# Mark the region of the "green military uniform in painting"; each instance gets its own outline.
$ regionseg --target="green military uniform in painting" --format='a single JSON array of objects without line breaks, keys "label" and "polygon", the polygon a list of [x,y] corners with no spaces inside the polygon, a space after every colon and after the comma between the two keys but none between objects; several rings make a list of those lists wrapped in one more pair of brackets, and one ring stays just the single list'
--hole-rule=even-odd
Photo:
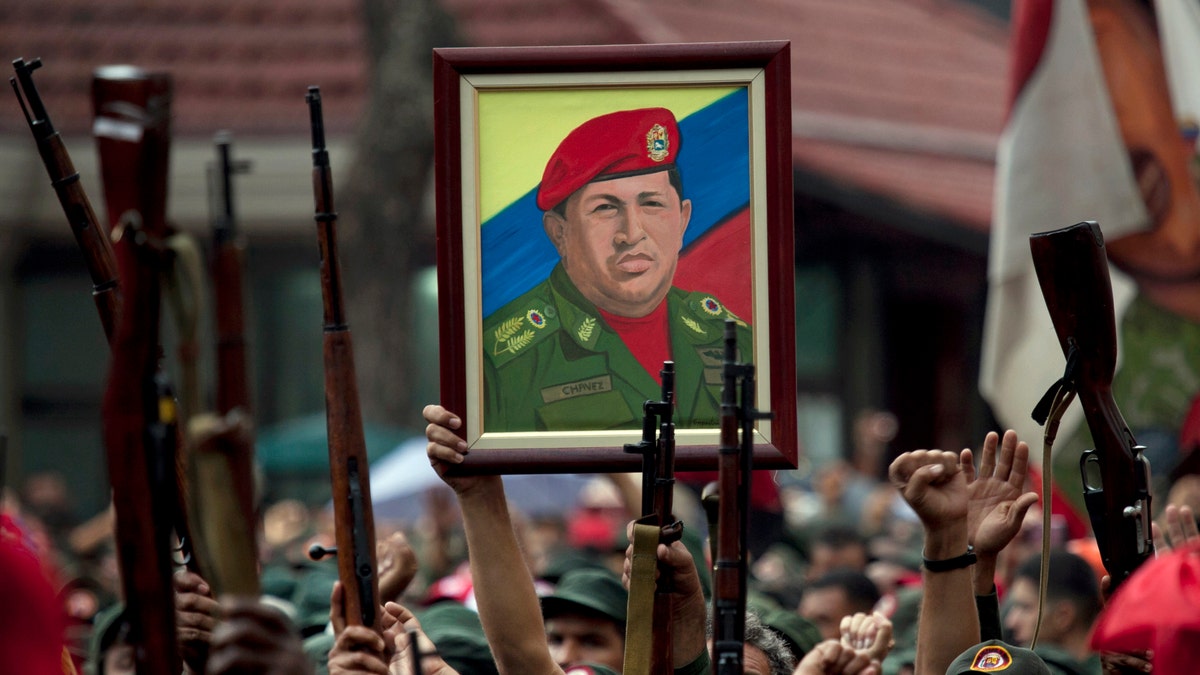
[{"label": "green military uniform in painting", "polygon": [[[487,317],[483,329],[484,373],[484,431],[549,431],[641,428],[644,401],[661,399],[661,386],[641,365],[592,304],[582,296],[559,263],[547,279]],[[715,427],[719,426],[725,319],[736,319],[739,361],[751,354],[751,329],[710,294],[672,288],[667,295],[671,356],[676,365],[675,421],[679,428]]]}]

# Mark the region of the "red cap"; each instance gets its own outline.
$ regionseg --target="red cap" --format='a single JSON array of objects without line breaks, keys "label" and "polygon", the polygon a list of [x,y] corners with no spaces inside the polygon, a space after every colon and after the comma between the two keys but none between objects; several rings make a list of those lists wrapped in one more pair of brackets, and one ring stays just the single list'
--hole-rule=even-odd
[{"label": "red cap", "polygon": [[1091,639],[1092,649],[1121,652],[1146,649],[1152,649],[1154,672],[1165,673],[1195,672],[1196,665],[1200,660],[1200,544],[1193,542],[1161,557],[1147,561],[1119,587],[1098,618]]},{"label": "red cap", "polygon": [[610,113],[589,120],[573,130],[560,144],[547,163],[537,195],[537,206],[544,211],[553,208],[583,186],[594,181],[666,170],[673,167],[681,144],[677,121],[671,111],[664,108],[645,108]]}]

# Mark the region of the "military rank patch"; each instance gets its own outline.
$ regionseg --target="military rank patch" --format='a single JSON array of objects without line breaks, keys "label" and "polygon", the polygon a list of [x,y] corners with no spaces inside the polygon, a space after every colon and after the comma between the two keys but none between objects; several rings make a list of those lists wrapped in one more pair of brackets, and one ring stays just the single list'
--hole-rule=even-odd
[{"label": "military rank patch", "polygon": [[536,328],[541,329],[546,326],[546,318],[538,309],[532,309],[527,312],[526,317],[530,324],[531,324]]},{"label": "military rank patch", "polygon": [[584,318],[580,323],[577,328],[576,334],[581,342],[586,343],[590,341],[596,326],[596,318],[588,316]]},{"label": "military rank patch", "polygon": [[654,124],[648,132],[646,136],[647,157],[656,162],[660,162],[667,158],[670,153],[670,142],[666,128],[659,124]]},{"label": "military rank patch", "polygon": [[494,340],[493,355],[499,355],[505,353],[516,353],[531,343],[534,336],[534,331],[524,327],[524,318],[518,315],[507,320],[497,327],[493,333]]},{"label": "military rank patch", "polygon": [[688,328],[701,335],[705,335],[706,333],[699,323],[690,317],[686,316],[680,316],[681,320]]},{"label": "military rank patch", "polygon": [[991,645],[981,648],[972,659],[971,671],[980,672],[995,672],[1007,670],[1013,663],[1013,659],[1010,653],[1002,647],[995,645]]},{"label": "military rank patch", "polygon": [[710,315],[714,316],[718,316],[722,313],[722,308],[719,302],[718,302],[712,297],[707,295],[701,302],[701,308]]}]

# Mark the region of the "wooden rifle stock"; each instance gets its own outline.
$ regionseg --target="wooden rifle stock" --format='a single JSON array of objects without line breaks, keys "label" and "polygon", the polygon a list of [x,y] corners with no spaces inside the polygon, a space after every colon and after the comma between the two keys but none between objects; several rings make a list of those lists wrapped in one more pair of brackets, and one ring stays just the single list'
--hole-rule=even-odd
[{"label": "wooden rifle stock", "polygon": [[[1048,395],[1059,387],[1078,395],[1095,448],[1084,453],[1080,460],[1085,500],[1103,562],[1115,588],[1153,553],[1148,463],[1122,416],[1112,394],[1112,382],[1116,366],[1117,342],[1111,283],[1103,236],[1096,222],[1082,222],[1068,228],[1031,235],[1030,242],[1037,277],[1067,362],[1067,372]],[[1046,410],[1045,398],[1033,417],[1044,423]]]},{"label": "wooden rifle stock", "polygon": [[[673,361],[665,361],[661,372],[661,400],[644,402],[643,433],[640,442],[624,446],[625,452],[642,454],[642,515],[634,524],[634,554],[637,559],[644,555],[657,566],[656,551],[658,543],[669,544],[682,538],[683,524],[673,517],[673,492],[675,481],[674,366]],[[664,573],[655,583],[653,576],[640,578],[635,582],[631,573],[629,608],[627,624],[625,672],[630,674],[649,673],[653,675],[668,674],[673,671],[671,632],[672,613],[669,579]],[[653,592],[649,633],[643,622],[646,617],[644,601],[640,594]],[[638,540],[643,532],[647,533],[643,551]],[[644,641],[648,633],[650,642]]]},{"label": "wooden rifle stock", "polygon": [[[151,73],[132,66],[108,66],[99,68],[93,73],[92,96],[94,114],[93,133],[96,139],[103,188],[110,226],[116,231],[136,222],[138,232],[161,250],[156,268],[161,281],[173,266],[174,256],[166,248],[173,233],[166,220],[166,199],[170,136],[171,77],[164,73]],[[184,564],[193,572],[200,571],[192,549],[195,545],[187,515],[187,454],[180,423],[193,406],[176,404],[165,374],[156,376],[162,397],[171,399],[172,415],[165,431],[155,438],[175,460],[174,484],[170,490],[174,502],[165,513],[170,513]],[[194,388],[196,346],[180,344],[181,371],[185,373],[184,401]],[[154,324],[153,335],[160,360],[159,325]],[[163,285],[156,285],[156,308],[161,302]]]},{"label": "wooden rifle stock", "polygon": [[216,394],[217,414],[196,415],[189,425],[191,503],[189,507],[201,540],[208,542],[220,541],[222,545],[197,547],[202,573],[217,595],[228,594],[256,597],[260,591],[257,567],[257,526],[253,473],[254,441],[245,353],[243,269],[244,244],[237,232],[233,206],[233,175],[249,165],[232,161],[231,136],[222,131],[214,137],[218,163],[210,167],[210,185],[214,188],[212,278],[214,287],[217,367]]},{"label": "wooden rifle stock", "polygon": [[319,87],[309,87],[306,98],[310,111],[313,146],[313,182],[324,315],[324,352],[326,407],[332,493],[334,507],[339,577],[344,589],[346,619],[348,624],[369,626],[379,631],[379,595],[376,571],[375,531],[369,485],[368,464],[356,380],[351,336],[346,319],[336,233],[337,215],[334,209],[332,179],[328,153],[325,144],[322,107]]},{"label": "wooden rifle stock", "polygon": [[120,308],[120,297],[117,266],[107,227],[102,229],[60,135],[54,128],[32,79],[32,72],[42,65],[40,58],[27,61],[17,59],[12,62],[17,75],[10,80],[35,140],[41,157],[84,259],[93,284],[93,296],[107,340],[111,345]]},{"label": "wooden rifle stock", "polygon": [[181,672],[182,663],[176,647],[172,558],[171,551],[172,514],[176,504],[174,465],[174,402],[158,377],[160,301],[159,277],[164,264],[162,251],[131,215],[118,231],[117,258],[126,297],[112,345],[112,359],[103,402],[103,427],[115,516],[115,535],[124,595],[131,626],[130,642],[133,646],[138,675],[155,675]]}]

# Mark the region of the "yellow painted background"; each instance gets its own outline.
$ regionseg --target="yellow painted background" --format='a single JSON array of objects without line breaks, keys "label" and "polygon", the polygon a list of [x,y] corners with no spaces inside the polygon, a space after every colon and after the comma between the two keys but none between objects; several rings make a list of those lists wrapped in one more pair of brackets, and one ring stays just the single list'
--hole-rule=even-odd
[{"label": "yellow painted background", "polygon": [[680,120],[734,91],[739,87],[675,86],[669,87],[482,91],[478,92],[480,213],[482,222],[487,221],[538,184],[546,163],[558,144],[571,130],[591,118],[608,112],[645,107],[666,107]]}]

